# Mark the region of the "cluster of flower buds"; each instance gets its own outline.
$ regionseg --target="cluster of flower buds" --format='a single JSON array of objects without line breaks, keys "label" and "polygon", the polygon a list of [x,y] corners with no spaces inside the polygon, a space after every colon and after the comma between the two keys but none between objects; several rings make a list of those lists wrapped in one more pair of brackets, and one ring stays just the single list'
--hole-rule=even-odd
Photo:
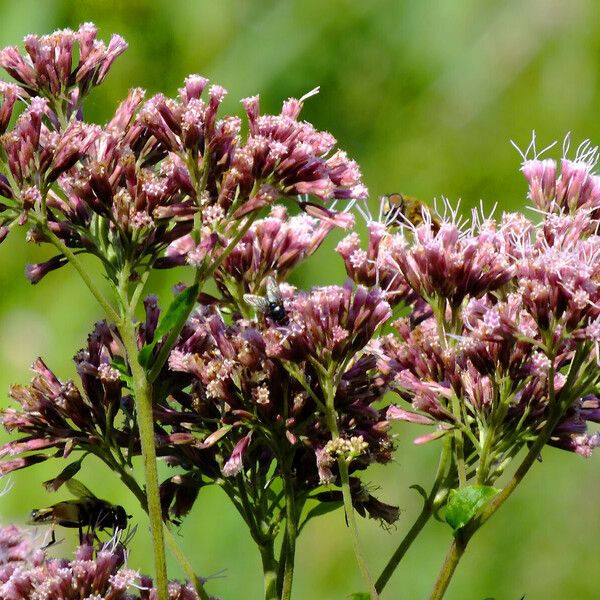
[{"label": "cluster of flower buds", "polygon": [[[126,550],[121,544],[113,542],[97,550],[87,545],[80,546],[75,552],[73,560],[49,558],[42,550],[35,549],[33,540],[23,531],[14,526],[0,528],[0,597],[6,600],[21,600],[25,598],[51,598],[125,600],[150,600],[156,597],[156,591],[150,578],[126,567]],[[169,583],[168,600],[198,600],[199,596],[191,584],[173,581]]]},{"label": "cluster of flower buds", "polygon": [[[287,209],[280,205],[275,205],[266,218],[255,221],[239,242],[222,263],[215,275],[218,283],[223,292],[230,296],[229,289],[239,290],[243,293],[257,294],[264,288],[267,277],[275,277],[283,281],[299,263],[313,254],[320,246],[334,226],[331,222],[322,221],[304,214],[289,217]],[[237,298],[241,297],[238,291]]]},{"label": "cluster of flower buds", "polygon": [[[0,449],[0,456],[6,459],[0,465],[0,475],[49,459],[58,449],[58,456],[66,457],[74,450],[102,449],[104,445],[116,443],[119,447],[128,448],[133,441],[129,430],[122,427],[119,411],[128,404],[123,396],[124,383],[119,372],[113,365],[115,351],[117,347],[112,334],[106,323],[98,323],[93,333],[89,336],[87,348],[76,355],[75,362],[84,392],[80,392],[72,380],[61,382],[40,358],[32,365],[36,375],[29,386],[13,385],[9,395],[20,405],[20,409],[8,408],[1,411],[1,422],[8,431],[18,431],[23,437],[3,445]],[[53,487],[59,487],[64,481],[59,477]],[[139,453],[139,443],[132,445]]]},{"label": "cluster of flower buds", "polygon": [[327,371],[334,363],[341,364],[351,359],[368,343],[378,329],[391,315],[391,309],[382,292],[377,288],[368,289],[363,286],[354,286],[350,280],[343,287],[331,286],[316,288],[307,293],[300,292],[291,299],[288,310],[290,323],[289,327],[282,329],[271,329],[266,332],[267,351],[274,357],[295,362],[314,361]]},{"label": "cluster of flower buds", "polygon": [[27,35],[24,40],[25,55],[15,46],[5,48],[0,51],[0,64],[18,83],[24,93],[31,97],[38,96],[56,100],[69,98],[69,108],[73,112],[79,108],[81,100],[91,88],[102,83],[106,77],[115,59],[127,49],[127,44],[119,35],[113,35],[107,45],[97,38],[97,28],[91,23],[85,23],[75,32],[69,29],[61,30],[45,36]]},{"label": "cluster of flower buds", "polygon": [[[271,353],[273,345],[267,338],[274,331],[290,333],[299,317],[290,305],[290,326],[263,325],[241,319],[228,326],[215,310],[203,315],[195,314],[169,359],[170,370],[188,375],[182,382],[186,387],[173,396],[181,405],[181,411],[192,411],[193,416],[180,420],[211,427],[190,444],[175,447],[170,464],[194,463],[204,477],[215,478],[213,456],[221,466],[219,475],[232,477],[256,465],[262,471],[267,471],[271,463],[286,455],[291,458],[300,492],[305,493],[322,484],[336,481],[335,464],[325,465],[324,456],[333,456],[330,451],[332,440],[323,409],[325,398],[318,371],[307,359],[291,365]],[[363,469],[373,462],[387,462],[391,459],[392,445],[384,410],[375,406],[387,391],[387,380],[377,372],[375,356],[366,353],[345,369],[341,375],[335,399],[340,435],[339,446],[345,439],[353,450],[351,470]],[[175,483],[183,483],[189,489],[192,481],[187,480],[178,482],[168,481],[163,486],[165,499],[180,489]],[[280,456],[273,452],[279,447]]]},{"label": "cluster of flower buds", "polygon": [[[393,448],[384,409],[376,406],[388,389],[388,381],[377,369],[377,357],[366,349],[360,356],[354,357],[366,344],[377,327],[389,314],[389,306],[377,292],[349,286],[340,289],[329,288],[286,300],[290,314],[289,328],[263,321],[262,325],[242,319],[227,325],[214,307],[202,307],[187,321],[168,363],[155,383],[157,398],[154,410],[157,454],[182,471],[164,482],[161,491],[165,517],[180,518],[190,511],[201,486],[224,477],[234,477],[255,460],[263,470],[279,458],[272,449],[279,446],[294,464],[300,494],[337,480],[337,466],[323,463],[332,439],[323,409],[326,401],[318,367],[310,363],[310,353],[319,360],[337,360],[344,364],[334,398],[341,439],[360,447],[350,462],[351,471],[363,469],[373,462],[389,462]],[[22,407],[3,410],[2,422],[9,431],[17,431],[24,436],[0,447],[0,470],[3,474],[43,461],[58,453],[65,457],[74,451],[88,452],[110,446],[130,455],[141,452],[132,401],[126,393],[128,375],[117,333],[101,322],[88,339],[88,347],[77,354],[76,362],[84,393],[71,382],[62,383],[40,360],[34,365],[36,376],[30,386],[13,386],[11,395]],[[155,297],[146,299],[146,321],[139,326],[139,348],[152,343],[160,316]],[[297,352],[292,364],[281,358],[273,335],[291,335],[293,348],[304,347],[302,359]],[[75,473],[69,467],[46,485],[55,490]],[[304,312],[310,304],[314,321],[320,306],[323,323],[307,321]],[[306,331],[300,331],[299,324],[305,320]],[[331,326],[331,332],[325,335],[322,329]]]},{"label": "cluster of flower buds", "polygon": [[[600,435],[587,432],[587,423],[598,421],[600,414],[594,386],[598,380],[599,297],[598,281],[599,238],[590,226],[589,212],[583,209],[572,215],[548,215],[538,227],[523,218],[505,214],[500,225],[489,219],[463,231],[455,224],[443,221],[436,231],[426,223],[415,227],[386,264],[395,267],[414,292],[426,299],[433,310],[421,321],[405,318],[395,322],[396,333],[376,340],[380,369],[386,377],[393,378],[396,391],[408,406],[390,406],[387,417],[436,427],[434,431],[415,440],[420,443],[462,431],[466,464],[474,468],[485,483],[493,482],[520,448],[536,439],[558,405],[563,414],[547,443],[588,456],[600,442]],[[356,273],[362,266],[356,244],[349,238],[340,250]],[[487,461],[483,467],[477,465],[479,460]]]},{"label": "cluster of flower buds", "polygon": [[[314,195],[318,200],[367,198],[357,165],[342,151],[334,152],[335,138],[298,119],[305,98],[286,100],[279,115],[259,115],[258,96],[244,100],[249,132],[243,137],[240,116],[218,116],[218,109],[227,91],[197,75],[189,76],[176,101],[158,94],[143,104],[144,90],[133,89],[104,127],[83,122],[81,104],[90,88],[102,82],[114,60],[127,46],[117,35],[107,45],[96,39],[96,27],[85,23],[76,33],[66,29],[43,37],[27,36],[24,56],[13,46],[0,52],[0,63],[18,84],[0,83],[0,195],[7,199],[0,207],[0,242],[14,224],[30,223],[29,240],[37,242],[52,242],[52,234],[70,248],[98,256],[113,282],[126,264],[134,276],[154,266],[165,267],[188,263],[198,268],[218,255],[248,217],[281,197],[293,197],[304,211],[334,225],[351,225],[350,216],[298,197],[303,194]],[[27,276],[34,283],[66,262],[63,253],[46,262],[28,267]],[[12,129],[8,127],[19,100],[26,105]],[[201,97],[208,86],[207,99]]]},{"label": "cluster of flower buds", "polygon": [[[574,160],[566,157],[570,143],[568,135],[564,142],[563,157],[560,162],[560,175],[556,160],[550,159],[542,159],[535,150],[535,137],[528,149],[522,153],[523,161],[521,169],[529,184],[528,196],[536,208],[549,213],[573,213],[580,210],[587,214],[589,219],[597,220],[600,215],[600,178],[592,172],[598,160],[598,148],[591,145],[589,141],[583,142],[578,148]],[[530,149],[535,153],[532,159],[527,156]]]},{"label": "cluster of flower buds", "polygon": [[413,303],[418,297],[398,269],[394,267],[396,263],[395,257],[396,253],[405,251],[405,239],[400,233],[389,228],[385,224],[375,220],[370,220],[367,225],[368,233],[368,243],[366,251],[361,248],[360,237],[357,232],[352,232],[337,245],[336,250],[343,259],[347,274],[354,282],[370,287],[376,286],[384,291],[388,302],[392,305]]},{"label": "cluster of flower buds", "polygon": [[453,309],[459,308],[466,298],[477,297],[500,288],[509,282],[514,274],[514,268],[509,258],[502,253],[502,243],[495,231],[490,229],[488,223],[478,231],[462,231],[456,222],[443,221],[439,228],[430,223],[424,223],[414,228],[414,235],[410,246],[405,237],[396,245],[393,253],[388,255],[388,266],[407,282],[410,287],[421,297],[432,304],[441,300]]}]

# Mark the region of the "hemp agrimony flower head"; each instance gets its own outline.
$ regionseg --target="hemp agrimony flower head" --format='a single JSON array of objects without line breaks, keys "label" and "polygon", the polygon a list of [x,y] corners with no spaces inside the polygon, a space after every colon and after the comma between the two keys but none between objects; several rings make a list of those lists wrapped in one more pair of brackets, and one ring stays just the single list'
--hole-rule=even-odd
[{"label": "hemp agrimony flower head", "polygon": [[[248,136],[242,137],[240,117],[217,115],[226,91],[218,85],[209,86],[206,101],[201,98],[209,81],[197,75],[188,76],[177,101],[158,94],[143,104],[144,90],[133,89],[104,127],[84,123],[80,107],[90,88],[102,82],[115,58],[127,47],[117,35],[107,45],[95,39],[96,29],[87,23],[75,33],[67,29],[45,37],[27,36],[25,57],[12,47],[1,52],[0,63],[20,85],[1,83],[0,146],[8,171],[0,176],[0,192],[7,200],[0,208],[0,239],[15,225],[30,222],[29,240],[37,242],[63,242],[68,248],[98,256],[112,281],[126,263],[134,279],[153,266],[167,267],[187,263],[200,268],[226,247],[228,242],[254,213],[278,198],[310,194],[323,201],[333,198],[366,198],[357,165],[341,151],[332,152],[336,139],[297,119],[305,98],[286,100],[279,115],[258,115],[258,97],[244,100],[249,126]],[[27,267],[27,276],[35,284],[51,270],[62,267],[67,261],[64,252],[43,263]],[[299,206],[315,215],[335,220],[335,212],[305,200]],[[7,128],[19,99],[26,105],[12,129]],[[171,245],[166,257],[160,256]]]},{"label": "hemp agrimony flower head", "polygon": [[102,83],[116,58],[127,49],[127,44],[119,35],[113,35],[107,46],[102,40],[96,39],[97,29],[92,23],[84,23],[76,32],[66,29],[42,36],[27,35],[24,40],[26,54],[22,54],[16,46],[4,48],[0,53],[0,64],[18,83],[25,94],[31,97],[38,96],[48,98],[58,108],[61,103],[66,103],[72,114],[79,109],[82,100],[91,88]]},{"label": "hemp agrimony flower head", "polygon": [[[417,223],[399,220],[399,208],[374,220],[367,206],[357,211],[368,220],[365,244],[354,229],[353,204],[368,197],[357,164],[336,148],[333,136],[298,118],[305,101],[319,90],[285,101],[278,115],[260,115],[258,95],[242,100],[245,117],[221,114],[225,89],[198,75],[189,75],[175,99],[133,88],[104,126],[83,121],[87,92],[103,81],[115,58],[127,47],[118,35],[104,45],[93,25],[25,38],[25,55],[11,47],[0,52],[0,64],[16,82],[0,84],[0,239],[27,224],[29,241],[53,245],[57,254],[25,271],[32,284],[66,263],[74,267],[105,313],[75,358],[79,383],[63,381],[38,358],[30,385],[14,385],[9,394],[18,406],[1,410],[1,423],[17,437],[0,447],[0,476],[54,458],[62,467],[44,486],[54,492],[78,473],[84,461],[102,460],[116,474],[149,515],[156,583],[127,568],[124,542],[117,537],[103,545],[93,523],[73,561],[50,559],[15,528],[0,530],[0,597],[209,599],[203,580],[176,545],[168,525],[181,525],[206,485],[217,485],[237,510],[260,551],[268,600],[291,598],[296,541],[307,522],[341,505],[370,598],[376,599],[419,528],[441,510],[455,531],[454,545],[431,598],[440,599],[457,561],[473,533],[506,499],[548,444],[588,457],[600,441],[587,425],[600,422],[600,237],[596,234],[600,185],[593,172],[598,150],[584,142],[573,161],[563,157],[560,169],[532,146],[521,155],[530,198],[543,218],[539,225],[515,212],[495,220],[474,212],[469,223],[447,204],[440,219],[424,210]],[[355,512],[391,526],[400,510],[375,498],[364,474],[370,465],[390,463],[395,449],[392,419],[431,427],[417,442],[440,441],[439,469],[429,494],[417,485],[425,500],[423,512],[375,584],[360,548]],[[287,282],[292,270],[315,254],[336,226],[350,231],[336,247],[350,280],[300,291]],[[143,292],[152,268],[187,267],[189,283],[179,284],[170,306],[160,309],[158,297]],[[106,296],[77,257],[90,253],[100,261],[109,284]],[[169,545],[191,583],[168,583],[164,546]],[[502,491],[493,488],[523,449],[526,457]],[[171,472],[160,481],[156,461],[165,462]],[[142,456],[143,482],[132,466]],[[62,524],[82,528],[77,519]]]},{"label": "hemp agrimony flower head", "polygon": [[357,232],[352,232],[337,245],[336,250],[343,258],[347,274],[355,282],[369,287],[376,286],[385,291],[387,300],[390,304],[395,305],[400,303],[411,304],[416,301],[418,297],[406,281],[403,275],[394,267],[395,261],[394,257],[397,252],[402,252],[405,246],[405,237],[379,221],[370,220],[367,225],[368,231],[368,243],[366,251],[362,249],[360,243],[360,237]]},{"label": "hemp agrimony flower head", "polygon": [[431,306],[433,315],[415,327],[408,318],[396,322],[397,335],[388,335],[379,342],[381,370],[394,378],[397,393],[410,407],[391,406],[387,417],[436,426],[436,430],[416,441],[446,438],[453,440],[455,471],[448,473],[453,485],[464,485],[466,478],[490,486],[505,469],[521,447],[534,441],[553,422],[546,442],[587,456],[600,442],[598,434],[586,434],[586,422],[598,420],[596,389],[598,378],[596,346],[600,300],[598,285],[599,238],[593,232],[587,206],[571,216],[548,214],[539,227],[507,214],[498,225],[491,220],[477,221],[465,232],[444,221],[436,233],[426,226],[417,226],[401,252],[388,261]]},{"label": "hemp agrimony flower head", "polygon": [[0,449],[0,456],[9,458],[0,463],[0,473],[4,474],[48,459],[53,456],[67,458],[75,450],[84,452],[83,456],[55,480],[46,483],[56,490],[66,479],[74,476],[79,468],[84,457],[91,453],[104,451],[105,447],[121,447],[139,453],[139,444],[131,435],[131,416],[121,412],[128,403],[124,394],[125,384],[118,370],[112,366],[116,361],[117,343],[112,333],[104,322],[98,323],[93,333],[89,336],[87,348],[76,355],[75,360],[77,371],[82,383],[83,394],[72,381],[61,382],[40,358],[34,363],[33,369],[36,374],[29,386],[13,385],[10,391],[11,398],[20,404],[20,409],[6,408],[1,411],[1,422],[8,431],[17,431],[25,436],[5,444]]},{"label": "hemp agrimony flower head", "polygon": [[[542,155],[552,146],[538,152],[534,136],[528,148],[523,152],[519,151],[523,159],[523,163],[521,169],[529,184],[528,197],[537,209],[545,212],[564,213],[574,213],[581,210],[595,221],[599,216],[597,211],[600,200],[600,178],[592,172],[598,160],[598,147],[593,145],[588,141],[583,142],[577,149],[575,159],[566,158],[571,144],[569,134],[563,142],[563,157],[560,162],[560,175],[556,160],[550,159],[543,159]],[[529,158],[530,151],[534,157]]]},{"label": "hemp agrimony flower head", "polygon": [[[0,528],[0,597],[6,600],[19,600],[25,598],[56,598],[108,600],[149,600],[157,596],[151,579],[126,566],[127,554],[123,546],[114,541],[97,550],[88,545],[83,545],[76,549],[74,558],[70,560],[51,558],[43,551],[35,548],[34,541],[27,533],[14,526]],[[191,584],[173,581],[169,583],[168,600],[197,600],[199,596]]]},{"label": "hemp agrimony flower head", "polygon": [[[266,218],[255,221],[224,261],[216,272],[215,277],[221,290],[225,295],[234,296],[240,301],[243,293],[259,294],[264,290],[266,279],[274,276],[282,280],[303,260],[315,253],[331,230],[335,227],[333,223],[316,219],[305,214],[301,214],[290,217],[286,208],[280,205],[274,205]],[[188,262],[192,262],[194,258],[188,255]]]},{"label": "hemp agrimony flower head", "polygon": [[[269,488],[275,480],[264,480],[275,465],[275,474],[287,468],[293,471],[298,502],[305,502],[309,492],[321,484],[336,482],[336,476],[332,469],[338,450],[334,450],[324,411],[325,393],[318,369],[305,359],[298,363],[282,360],[269,339],[272,335],[291,335],[299,316],[294,311],[294,300],[290,299],[286,303],[290,319],[289,325],[278,327],[273,324],[260,325],[241,318],[228,326],[218,314],[196,314],[184,331],[170,358],[169,365],[172,371],[189,374],[183,382],[190,390],[172,395],[180,405],[180,412],[190,411],[190,416],[182,419],[181,430],[196,431],[193,443],[174,446],[170,464],[180,466],[191,465],[197,473],[195,486],[200,488],[203,480],[221,477],[231,478],[244,474],[253,481],[252,489],[261,482]],[[376,372],[376,357],[366,354],[342,372],[335,397],[341,439],[334,448],[342,448],[344,439],[353,446],[348,456],[352,470],[366,468],[370,462],[389,462],[393,443],[387,434],[388,426],[383,409],[373,406],[386,392],[386,381]],[[173,513],[176,518],[183,514],[175,495],[179,490],[172,480],[162,485],[167,506],[174,501]],[[189,477],[178,480],[186,486],[180,493],[190,493],[193,482]]]}]

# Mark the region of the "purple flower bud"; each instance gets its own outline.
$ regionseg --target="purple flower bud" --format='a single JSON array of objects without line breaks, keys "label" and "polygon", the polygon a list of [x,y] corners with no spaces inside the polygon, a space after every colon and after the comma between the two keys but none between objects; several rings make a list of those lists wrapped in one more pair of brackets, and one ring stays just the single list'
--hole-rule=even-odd
[{"label": "purple flower bud", "polygon": [[199,99],[208,83],[207,79],[199,75],[189,75],[185,80],[185,89],[181,96],[186,98],[184,99],[189,103],[193,99]]},{"label": "purple flower bud", "polygon": [[46,274],[63,266],[69,261],[62,255],[58,255],[43,263],[31,264],[27,264],[25,270],[25,277],[33,284],[37,284]]},{"label": "purple flower bud", "polygon": [[108,47],[96,39],[96,27],[89,23],[81,25],[77,33],[67,29],[43,36],[29,35],[23,40],[27,55],[21,55],[16,47],[6,48],[0,52],[0,65],[5,68],[10,75],[17,80],[30,95],[53,96],[62,100],[70,88],[78,84],[81,91],[85,94],[92,87],[102,82],[116,57],[126,49],[127,45],[120,36],[113,36],[110,41]]},{"label": "purple flower bud", "polygon": [[0,107],[0,135],[4,134],[7,128],[11,118],[14,106],[18,98],[19,93],[19,89],[16,85],[4,82],[0,82],[0,94],[3,98]]},{"label": "purple flower bud", "polygon": [[556,174],[557,170],[555,161],[550,159],[544,160],[530,160],[523,163],[521,170],[525,176],[529,184],[529,197],[537,208],[547,211],[556,195]]},{"label": "purple flower bud", "polygon": [[247,434],[236,444],[230,457],[224,465],[222,470],[224,477],[232,477],[240,473],[243,468],[243,458],[251,440],[251,434]]}]

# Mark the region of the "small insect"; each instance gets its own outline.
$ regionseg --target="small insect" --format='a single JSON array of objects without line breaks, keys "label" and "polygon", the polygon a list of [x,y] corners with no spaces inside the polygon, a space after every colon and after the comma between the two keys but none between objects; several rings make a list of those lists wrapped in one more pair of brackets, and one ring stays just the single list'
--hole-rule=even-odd
[{"label": "small insect", "polygon": [[436,234],[441,225],[440,220],[428,206],[415,197],[399,193],[392,193],[384,196],[383,212],[386,220],[389,224],[402,225],[409,223],[416,225],[422,224],[425,220],[423,212],[427,210],[431,219],[432,229]]},{"label": "small insect", "polygon": [[279,286],[275,279],[269,276],[266,280],[266,293],[265,297],[252,294],[243,294],[244,301],[266,317],[280,325],[286,325],[288,322],[288,316],[284,305]]},{"label": "small insect", "polygon": [[50,546],[56,542],[54,527],[56,525],[69,528],[78,528],[80,545],[84,540],[83,528],[87,528],[87,534],[94,534],[98,530],[125,530],[130,517],[122,506],[111,504],[107,501],[98,498],[85,486],[74,478],[66,482],[67,488],[77,499],[63,501],[46,508],[34,509],[31,513],[31,524],[48,524],[52,525]]}]

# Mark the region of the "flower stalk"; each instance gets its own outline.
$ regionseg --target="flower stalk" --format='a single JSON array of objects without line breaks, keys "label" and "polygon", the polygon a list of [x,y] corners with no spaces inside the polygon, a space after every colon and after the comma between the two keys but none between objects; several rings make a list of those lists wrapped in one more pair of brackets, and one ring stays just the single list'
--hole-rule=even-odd
[{"label": "flower stalk", "polygon": [[[361,545],[352,498],[349,479],[348,458],[341,454],[337,459],[343,498],[343,504],[347,522],[351,535],[354,553],[364,582],[368,589],[371,600],[378,600],[379,596],[367,564]],[[332,369],[322,377],[322,382],[325,392],[327,422],[333,441],[340,439],[335,406],[335,389],[334,384],[335,374]]]},{"label": "flower stalk", "polygon": [[127,266],[121,274],[118,292],[125,309],[122,316],[118,322],[119,329],[126,352],[132,375],[137,418],[141,444],[149,520],[152,540],[158,600],[168,600],[168,584],[163,526],[158,477],[156,452],[154,434],[154,425],[152,395],[152,388],[145,371],[138,359],[138,350],[134,325],[134,315],[135,307],[130,305],[128,286],[130,274]]}]

